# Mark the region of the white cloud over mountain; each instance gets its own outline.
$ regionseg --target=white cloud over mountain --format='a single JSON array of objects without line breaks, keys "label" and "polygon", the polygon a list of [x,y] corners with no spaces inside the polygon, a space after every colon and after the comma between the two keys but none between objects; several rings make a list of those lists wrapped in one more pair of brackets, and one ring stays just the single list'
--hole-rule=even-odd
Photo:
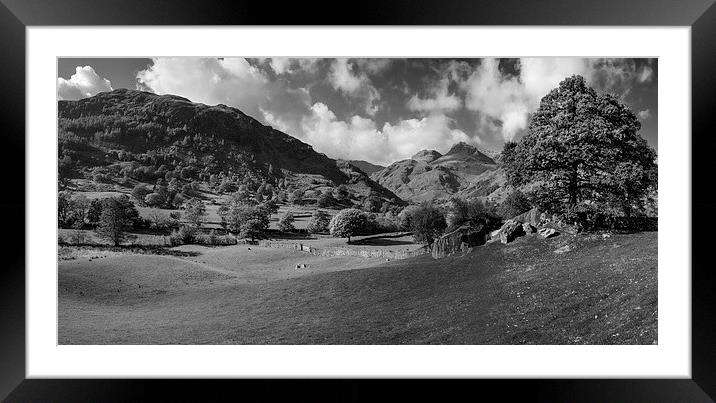
[{"label": "white cloud over mountain", "polygon": [[345,121],[338,120],[335,114],[324,103],[315,103],[311,108],[311,114],[305,117],[302,123],[302,130],[305,134],[305,140],[312,144],[316,150],[335,158],[352,159],[362,159],[373,163],[386,165],[398,160],[408,158],[422,149],[435,149],[444,152],[458,141],[469,141],[469,137],[462,131],[451,127],[451,119],[444,115],[432,115],[417,119],[400,120],[395,126],[386,122],[380,130],[373,120],[356,115]]},{"label": "white cloud over mountain", "polygon": [[68,79],[58,77],[57,82],[57,95],[60,100],[77,100],[95,95],[100,92],[110,91],[113,89],[110,81],[99,76],[91,66],[77,66],[74,74]]},{"label": "white cloud over mountain", "polygon": [[[137,88],[160,94],[174,94],[209,105],[224,104],[235,107],[267,124],[309,143],[329,156],[350,159],[362,159],[383,164],[407,157],[422,149],[447,150],[454,142],[463,141],[499,148],[503,141],[518,139],[527,129],[530,114],[538,108],[540,99],[567,77],[574,74],[581,74],[599,91],[613,92],[624,99],[632,96],[632,90],[639,86],[655,86],[656,60],[636,62],[632,59],[526,58],[503,61],[489,58],[474,60],[264,58],[260,59],[228,58],[160,58],[152,58],[151,65],[135,74]],[[112,89],[110,81],[99,76],[91,66],[78,66],[71,78],[58,78],[58,96],[62,99],[79,99]],[[643,122],[656,112],[656,104],[641,104],[635,110]]]}]

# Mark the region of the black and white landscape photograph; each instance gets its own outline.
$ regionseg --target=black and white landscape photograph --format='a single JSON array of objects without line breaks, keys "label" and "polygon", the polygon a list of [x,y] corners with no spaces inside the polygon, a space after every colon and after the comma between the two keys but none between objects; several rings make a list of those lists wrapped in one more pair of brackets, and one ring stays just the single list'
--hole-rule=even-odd
[{"label": "black and white landscape photograph", "polygon": [[362,58],[157,57],[151,58],[57,58],[57,239],[58,345],[164,344],[286,345],[658,345],[658,164],[658,60],[642,58]]}]

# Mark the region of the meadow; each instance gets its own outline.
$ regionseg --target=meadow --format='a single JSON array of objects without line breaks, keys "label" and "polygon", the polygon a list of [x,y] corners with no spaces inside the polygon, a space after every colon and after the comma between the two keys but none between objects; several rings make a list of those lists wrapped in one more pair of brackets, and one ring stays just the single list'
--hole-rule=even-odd
[{"label": "meadow", "polygon": [[[241,245],[217,247],[189,245],[166,249],[162,254],[119,248],[61,246],[58,274],[59,314],[58,344],[657,344],[657,231],[608,235],[586,234],[543,239],[533,236],[522,237],[507,245],[492,243],[474,249],[468,254],[436,260],[427,255],[387,262],[383,259],[346,256],[315,256],[298,250]],[[307,268],[295,269],[297,263],[305,264]]]}]

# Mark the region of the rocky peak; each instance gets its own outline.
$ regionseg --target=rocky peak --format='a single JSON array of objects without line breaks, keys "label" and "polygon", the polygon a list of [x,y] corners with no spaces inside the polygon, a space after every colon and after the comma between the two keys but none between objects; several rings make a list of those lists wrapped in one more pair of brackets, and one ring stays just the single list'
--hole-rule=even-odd
[{"label": "rocky peak", "polygon": [[422,150],[414,154],[411,158],[412,160],[428,162],[428,163],[433,161],[441,157],[443,155],[438,152],[439,151],[433,150]]}]

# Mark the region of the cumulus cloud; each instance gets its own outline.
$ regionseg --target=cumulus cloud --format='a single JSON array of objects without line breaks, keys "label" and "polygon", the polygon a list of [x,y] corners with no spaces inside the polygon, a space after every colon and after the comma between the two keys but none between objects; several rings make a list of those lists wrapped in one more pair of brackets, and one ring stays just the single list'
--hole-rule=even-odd
[{"label": "cumulus cloud", "polygon": [[195,102],[210,104],[223,103],[255,111],[265,100],[270,83],[266,76],[257,68],[251,65],[244,58],[190,58],[186,57],[166,58],[152,58],[153,63],[150,67],[137,73],[137,80],[140,87],[144,87],[158,94],[177,94],[188,98]]},{"label": "cumulus cloud", "polygon": [[394,59],[382,58],[377,59],[373,58],[374,59],[356,59],[355,62],[360,70],[365,71],[373,75],[382,73],[389,68],[392,64]]},{"label": "cumulus cloud", "polygon": [[449,87],[450,81],[447,77],[439,80],[436,86],[431,91],[430,97],[422,98],[417,95],[412,96],[409,100],[407,105],[410,110],[421,112],[450,112],[459,109],[462,105],[462,101],[460,97],[455,94],[449,94]]},{"label": "cumulus cloud", "polygon": [[100,77],[91,66],[77,66],[73,75],[68,80],[58,76],[57,83],[57,92],[59,100],[76,100],[92,96],[98,93],[113,90],[110,81],[105,78]]},{"label": "cumulus cloud", "polygon": [[[250,59],[236,58],[182,58],[153,58],[153,65],[137,73],[137,87],[161,94],[174,94],[207,104],[221,103],[236,107],[267,124],[307,142],[331,157],[366,160],[383,164],[406,158],[423,148],[445,151],[458,141],[498,143],[517,138],[526,130],[530,114],[536,110],[542,97],[570,75],[581,74],[599,91],[607,91],[626,97],[633,86],[654,80],[654,65],[627,59],[534,58],[504,61],[484,58],[478,62],[456,61],[397,61],[389,59],[305,59],[283,58]],[[648,109],[640,113],[640,120],[649,119]]]},{"label": "cumulus cloud", "polygon": [[374,120],[355,115],[346,121],[338,120],[328,106],[319,102],[311,106],[311,114],[305,117],[302,123],[302,128],[307,140],[317,150],[335,158],[360,159],[379,164],[389,164],[397,160],[404,159],[425,148],[446,151],[457,141],[471,141],[464,132],[451,127],[451,120],[444,115],[432,115],[419,119],[402,120],[394,125],[387,123],[378,129]]},{"label": "cumulus cloud", "polygon": [[641,83],[643,83],[651,81],[653,74],[653,70],[650,66],[646,65],[645,66],[644,65],[639,73],[638,80]]},{"label": "cumulus cloud", "polygon": [[651,117],[651,113],[649,109],[645,109],[638,112],[637,115],[638,119],[643,121],[648,119]]},{"label": "cumulus cloud", "polygon": [[331,65],[328,77],[328,81],[334,89],[341,92],[347,97],[359,100],[363,103],[366,114],[373,116],[379,108],[380,100],[380,94],[373,84],[364,70],[354,68],[354,62],[347,59],[335,59]]},{"label": "cumulus cloud", "polygon": [[317,72],[320,59],[310,58],[296,58],[274,57],[272,58],[260,59],[261,62],[266,61],[274,72],[278,75],[302,72],[313,74]]},{"label": "cumulus cloud", "polygon": [[478,113],[477,122],[481,129],[488,132],[499,133],[505,141],[512,140],[526,129],[530,113],[536,110],[542,97],[558,86],[561,81],[572,75],[581,75],[600,91],[609,92],[626,97],[635,83],[649,81],[653,71],[648,65],[638,71],[635,61],[628,59],[541,58],[523,58],[519,60],[519,67],[517,75],[508,75],[500,71],[498,59],[484,59],[469,75],[467,79],[461,82],[461,86],[465,92],[465,105],[467,109]]},{"label": "cumulus cloud", "polygon": [[[270,80],[266,73],[243,58],[198,58],[178,57],[176,58],[154,58],[151,66],[137,73],[138,87],[159,94],[173,94],[183,96],[193,101],[213,105],[221,103],[235,107],[256,118],[263,118],[268,123],[295,135],[291,129],[296,129],[303,115],[307,113],[311,104],[309,92],[304,88],[295,89],[287,87],[285,82],[280,80]],[[281,125],[278,125],[277,115],[281,117]],[[277,66],[287,66],[282,62],[278,62]]]}]

